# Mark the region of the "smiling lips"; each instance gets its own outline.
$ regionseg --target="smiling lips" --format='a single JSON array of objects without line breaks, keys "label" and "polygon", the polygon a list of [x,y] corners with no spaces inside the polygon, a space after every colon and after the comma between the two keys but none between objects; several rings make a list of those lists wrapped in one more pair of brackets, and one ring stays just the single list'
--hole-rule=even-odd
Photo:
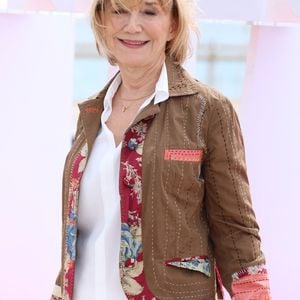
[{"label": "smiling lips", "polygon": [[148,43],[148,41],[135,40],[119,39],[118,39],[123,45],[129,48],[133,48],[135,49],[143,47],[144,45]]}]

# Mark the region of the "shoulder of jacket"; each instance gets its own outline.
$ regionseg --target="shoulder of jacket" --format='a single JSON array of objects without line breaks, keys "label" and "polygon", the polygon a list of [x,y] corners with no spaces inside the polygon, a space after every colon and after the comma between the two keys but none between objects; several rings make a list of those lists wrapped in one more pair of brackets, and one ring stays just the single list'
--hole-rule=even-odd
[{"label": "shoulder of jacket", "polygon": [[204,83],[196,79],[194,79],[198,88],[198,95],[205,98],[209,103],[209,104],[213,105],[216,104],[216,105],[220,102],[230,102],[226,96],[219,91],[212,87],[211,87]]},{"label": "shoulder of jacket", "polygon": [[226,96],[225,96],[220,92],[214,88],[208,85],[193,77],[185,68],[180,65],[170,65],[172,66],[171,70],[178,75],[174,77],[178,79],[173,79],[173,75],[171,82],[171,88],[175,89],[180,91],[175,95],[182,96],[193,96],[197,95],[196,99],[205,99],[209,105],[216,105],[221,102],[227,102],[229,101]]},{"label": "shoulder of jacket", "polygon": [[101,95],[101,91],[88,97],[84,99],[79,100],[77,103],[77,104],[79,107],[79,108],[87,106],[93,105],[99,102],[102,99],[98,96]]},{"label": "shoulder of jacket", "polygon": [[197,87],[197,98],[196,96],[197,101],[204,101],[208,109],[208,111],[212,112],[216,110],[218,108],[225,107],[230,110],[235,110],[232,103],[224,94],[212,87],[211,87],[196,79],[193,79]]}]

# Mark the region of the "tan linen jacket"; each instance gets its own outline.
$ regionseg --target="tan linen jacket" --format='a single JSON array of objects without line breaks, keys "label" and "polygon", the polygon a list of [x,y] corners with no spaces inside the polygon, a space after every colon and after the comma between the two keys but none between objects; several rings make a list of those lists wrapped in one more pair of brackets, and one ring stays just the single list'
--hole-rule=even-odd
[{"label": "tan linen jacket", "polygon": [[[166,63],[169,83],[169,99],[157,105],[152,103],[139,113],[132,125],[142,120],[153,118],[151,126],[147,131],[142,159],[142,239],[145,275],[148,286],[157,299],[198,299],[206,300],[215,299],[217,288],[215,266],[219,270],[224,287],[231,293],[232,275],[244,268],[264,264],[264,257],[260,247],[259,230],[252,207],[246,170],[243,140],[238,119],[230,102],[221,94],[194,79],[180,66],[167,59]],[[103,102],[109,83],[98,95],[80,105],[80,113],[75,141],[71,150],[67,157],[64,171],[63,188],[63,250],[66,243],[66,218],[70,185],[70,172],[75,158],[84,143],[88,145],[87,160],[99,129],[101,114],[103,110]],[[169,266],[165,263],[173,259],[193,257],[196,256],[209,256],[213,271],[210,277],[200,272],[179,267]],[[187,160],[178,158],[166,160],[165,153],[170,150],[201,150],[202,156],[200,161]],[[56,299],[66,299],[64,289],[66,278],[63,270],[58,277],[56,284]],[[62,266],[65,266],[65,252],[62,250]]]}]

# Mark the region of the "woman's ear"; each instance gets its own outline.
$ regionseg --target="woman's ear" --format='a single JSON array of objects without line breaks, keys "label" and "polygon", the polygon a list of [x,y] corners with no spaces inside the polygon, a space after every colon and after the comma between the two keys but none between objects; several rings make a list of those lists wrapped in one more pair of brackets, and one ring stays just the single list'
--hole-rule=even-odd
[{"label": "woman's ear", "polygon": [[169,36],[168,41],[170,41],[175,38],[177,31],[178,25],[176,20],[172,19],[170,27]]}]

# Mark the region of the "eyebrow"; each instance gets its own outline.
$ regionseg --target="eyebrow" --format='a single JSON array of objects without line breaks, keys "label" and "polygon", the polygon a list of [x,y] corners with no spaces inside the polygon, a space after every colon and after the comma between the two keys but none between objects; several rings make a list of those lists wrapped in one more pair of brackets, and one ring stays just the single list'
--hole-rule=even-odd
[{"label": "eyebrow", "polygon": [[146,1],[144,4],[148,6],[156,6],[160,4],[156,1]]}]

